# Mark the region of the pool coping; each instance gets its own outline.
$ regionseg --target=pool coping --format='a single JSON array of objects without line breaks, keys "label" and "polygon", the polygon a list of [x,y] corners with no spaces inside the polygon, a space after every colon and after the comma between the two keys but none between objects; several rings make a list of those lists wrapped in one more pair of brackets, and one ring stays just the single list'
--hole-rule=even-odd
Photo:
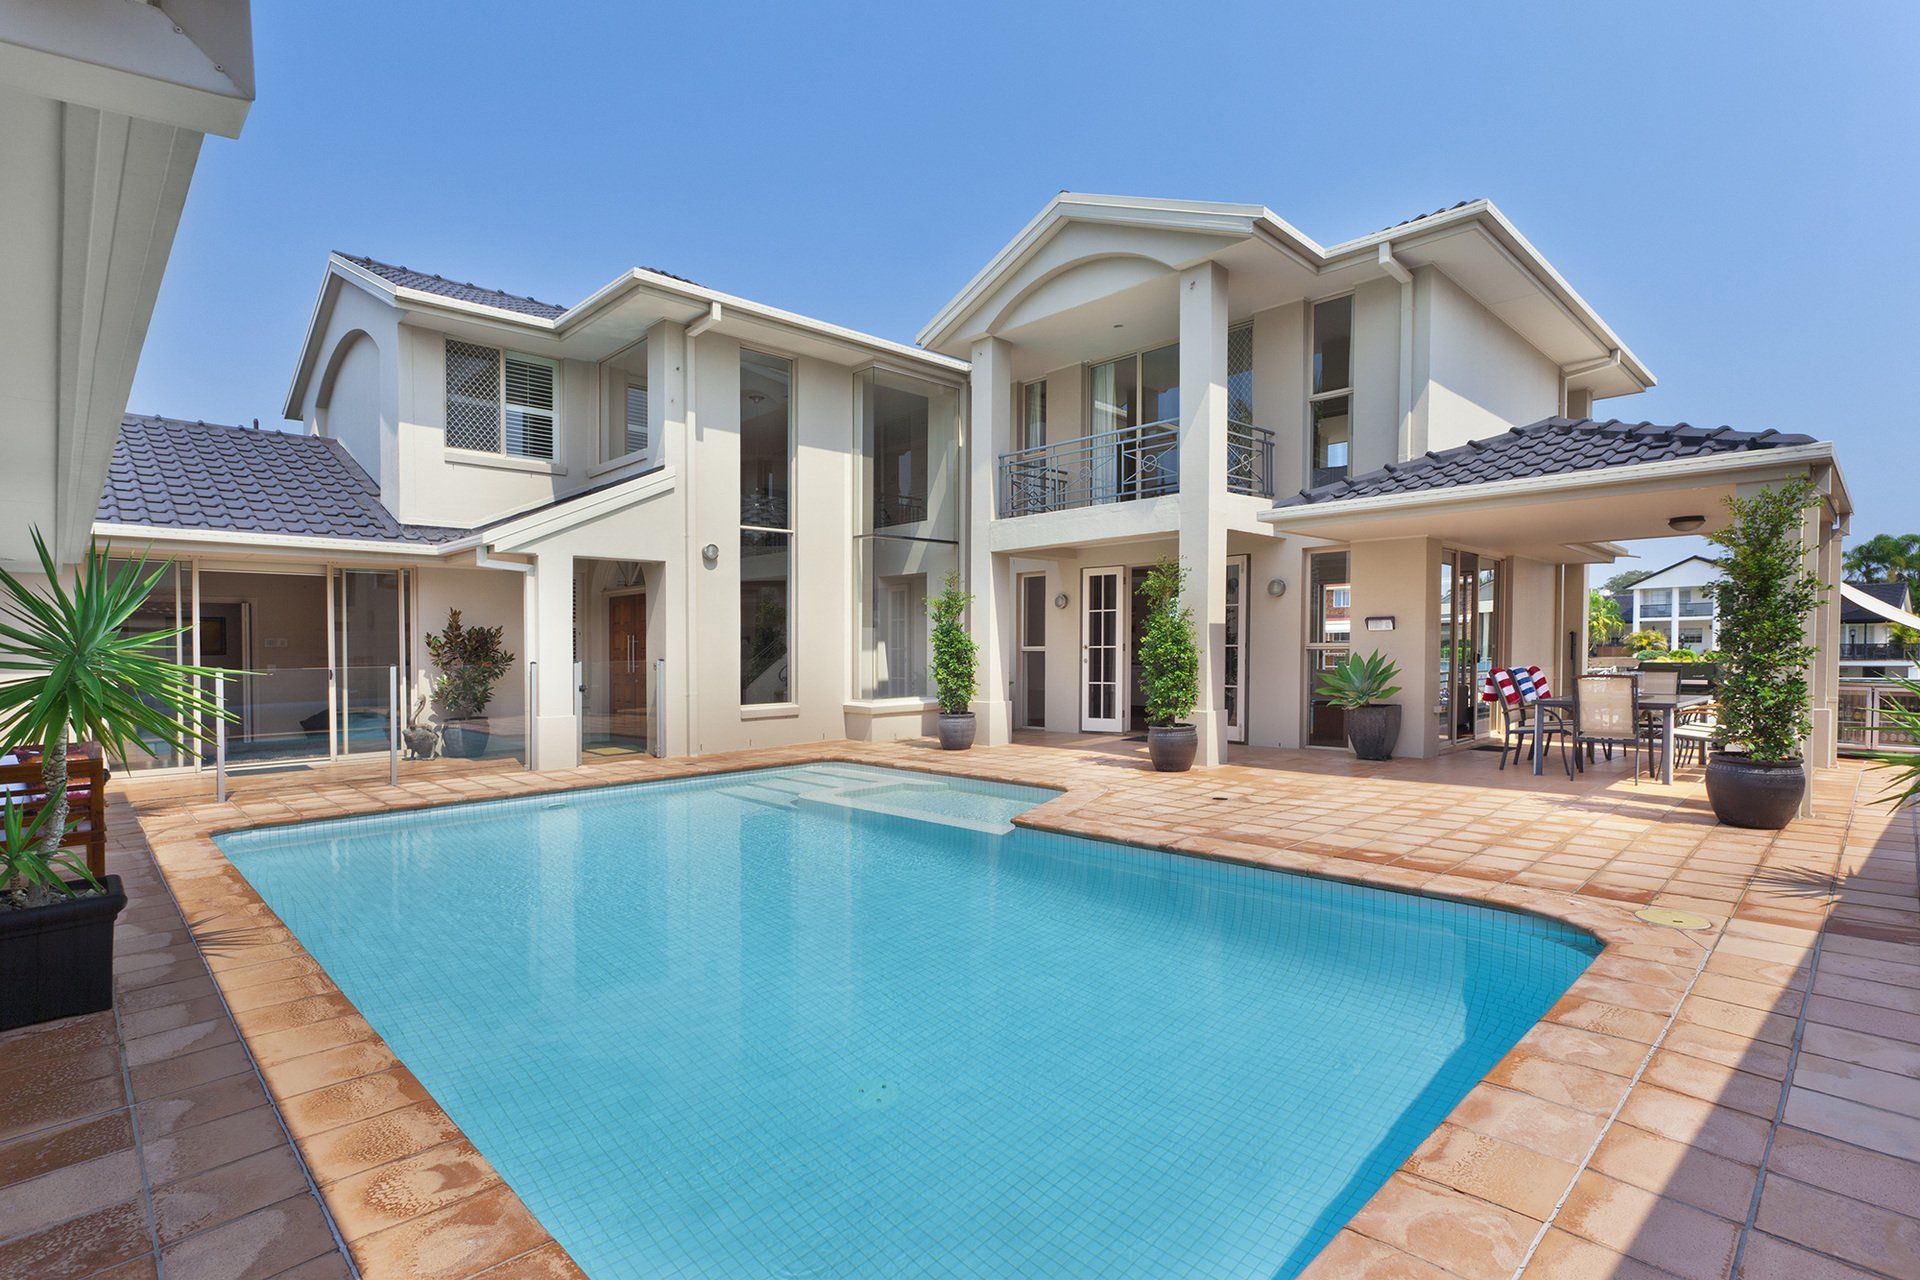
[{"label": "pool coping", "polygon": [[[1387,1255],[1444,1256],[1460,1275],[1513,1275],[1532,1257],[1662,1042],[1726,922],[1692,933],[1638,920],[1631,907],[1572,893],[1368,861],[1364,848],[1275,847],[1208,834],[1144,841],[1133,826],[1103,820],[1101,805],[1116,789],[1043,781],[1022,761],[998,762],[986,751],[899,759],[855,743],[826,743],[674,761],[653,760],[548,774],[513,773],[473,780],[472,794],[449,796],[446,782],[357,790],[323,814],[276,801],[282,815],[249,815],[237,805],[163,801],[140,815],[150,846],[246,1047],[362,1276],[560,1277],[584,1275],[214,842],[219,835],[318,821],[817,763],[844,763],[1053,789],[1062,794],[1016,816],[1016,825],[1124,846],[1524,912],[1590,932],[1603,946],[1586,969],[1352,1217],[1303,1274],[1350,1275]],[[1551,1154],[1485,1133],[1498,1125],[1466,1123],[1485,1089],[1518,1082],[1602,1121],[1592,1135],[1573,1134]],[[1630,1076],[1581,1065],[1583,1035],[1603,1041],[1586,1048],[1617,1063],[1621,1041],[1642,1049]]]}]

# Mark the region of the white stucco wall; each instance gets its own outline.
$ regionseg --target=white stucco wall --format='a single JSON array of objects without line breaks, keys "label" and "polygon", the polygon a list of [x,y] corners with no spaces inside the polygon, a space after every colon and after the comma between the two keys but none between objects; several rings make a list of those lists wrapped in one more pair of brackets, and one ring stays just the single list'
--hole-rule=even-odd
[{"label": "white stucco wall", "polygon": [[1443,274],[1429,267],[1415,272],[1415,315],[1416,345],[1414,425],[1417,451],[1449,448],[1549,417],[1559,412],[1559,368]]}]

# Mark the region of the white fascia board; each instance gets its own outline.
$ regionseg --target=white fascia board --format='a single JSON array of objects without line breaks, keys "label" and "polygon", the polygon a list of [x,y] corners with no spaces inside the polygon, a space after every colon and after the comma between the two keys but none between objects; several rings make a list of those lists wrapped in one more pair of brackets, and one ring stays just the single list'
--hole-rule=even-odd
[{"label": "white fascia board", "polygon": [[152,526],[95,521],[92,531],[95,538],[105,541],[193,546],[218,547],[240,552],[262,549],[291,550],[344,554],[428,558],[444,557],[459,548],[473,545],[472,539],[436,544],[288,535],[239,530],[222,530]]},{"label": "white fascia board", "polygon": [[283,406],[283,419],[298,420],[300,404],[318,361],[318,344],[330,319],[339,284],[334,265],[338,260],[336,255],[330,255],[329,263],[313,305],[300,348],[295,370]]},{"label": "white fascia board", "polygon": [[565,499],[517,517],[512,517],[448,546],[450,550],[461,551],[477,546],[507,552],[522,550],[525,545],[635,504],[673,491],[677,484],[675,468],[663,466],[575,500]]},{"label": "white fascia board", "polygon": [[1527,477],[1469,485],[1272,508],[1259,514],[1261,522],[1283,526],[1322,518],[1462,505],[1512,497],[1564,494],[1583,489],[1604,489],[1680,477],[1712,477],[1744,471],[1763,471],[1832,463],[1834,452],[1831,442],[1819,441],[1806,445],[1728,453],[1714,458],[1686,458],[1546,476]]},{"label": "white fascia board", "polygon": [[1619,352],[1622,366],[1645,388],[1652,388],[1658,380],[1594,309],[1491,201],[1482,199],[1335,245],[1325,251],[1329,263],[1358,257],[1375,258],[1381,245],[1411,247],[1428,238],[1459,228],[1463,224],[1477,225],[1580,325],[1588,330],[1606,353]]},{"label": "white fascia board", "polygon": [[1318,244],[1262,205],[1062,192],[1053,198],[954,295],[916,335],[916,342],[927,347],[948,339],[953,326],[1005,276],[1015,270],[1050,238],[1056,226],[1073,221],[1142,225],[1167,229],[1252,235],[1259,226],[1278,239],[1287,250],[1316,268],[1325,253]]},{"label": "white fascia board", "polygon": [[[159,5],[118,0],[60,0],[53,2],[0,4],[0,81],[41,97],[217,136],[238,137],[252,103],[251,68],[230,68],[218,63]],[[245,11],[225,20],[246,22]],[[244,39],[250,64],[250,31]],[[236,79],[236,73],[249,83],[244,89]]]}]

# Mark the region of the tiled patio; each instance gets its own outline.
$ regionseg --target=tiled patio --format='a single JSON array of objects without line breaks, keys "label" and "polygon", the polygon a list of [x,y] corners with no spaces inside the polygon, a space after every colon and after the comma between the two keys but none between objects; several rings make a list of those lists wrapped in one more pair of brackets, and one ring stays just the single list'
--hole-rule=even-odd
[{"label": "tiled patio", "polygon": [[[208,834],[237,827],[805,760],[850,759],[1058,786],[1067,792],[1031,816],[1054,829],[1547,911],[1599,932],[1609,948],[1334,1241],[1312,1276],[1439,1276],[1920,1276],[1920,825],[1870,803],[1877,783],[1853,764],[1818,779],[1818,816],[1774,837],[1714,825],[1695,774],[1662,788],[1606,764],[1579,781],[1497,771],[1489,753],[1363,766],[1338,753],[1241,750],[1228,768],[1181,776],[1152,775],[1140,743],[1057,737],[955,756],[914,744],[829,744],[673,762],[633,759],[556,774],[439,769],[388,787],[384,772],[324,771],[241,780],[225,805],[200,788],[134,782],[116,800],[113,863],[133,899],[119,927],[119,1001],[114,1013],[0,1037],[0,1263],[0,1277],[325,1277],[433,1276],[558,1277],[578,1271],[217,851]],[[1646,904],[1709,916],[1711,929],[1687,933],[1633,918]]]}]

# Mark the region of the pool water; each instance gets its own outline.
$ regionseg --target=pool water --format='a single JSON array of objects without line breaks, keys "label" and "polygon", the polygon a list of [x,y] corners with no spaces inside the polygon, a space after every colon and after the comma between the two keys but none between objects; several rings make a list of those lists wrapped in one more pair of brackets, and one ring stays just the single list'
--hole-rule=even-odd
[{"label": "pool water", "polygon": [[225,852],[543,1223],[595,1280],[623,1277],[1285,1277],[1297,1273],[1598,952],[1589,934],[1532,916],[1015,828],[1006,820],[1054,792],[825,764],[276,828],[221,837]]}]

